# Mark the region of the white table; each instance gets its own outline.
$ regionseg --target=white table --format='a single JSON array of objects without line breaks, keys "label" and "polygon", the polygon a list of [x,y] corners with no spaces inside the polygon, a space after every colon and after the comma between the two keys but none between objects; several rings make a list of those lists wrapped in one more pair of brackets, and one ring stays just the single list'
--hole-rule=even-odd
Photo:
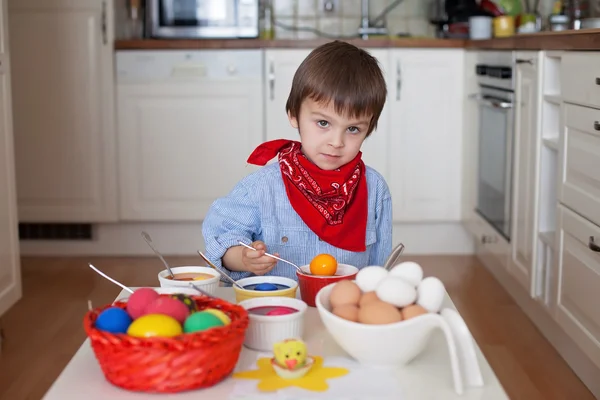
[{"label": "white table", "polygon": [[[502,400],[509,399],[477,345],[477,353],[484,380],[484,386],[480,388],[467,388],[462,396],[457,395],[454,390],[448,350],[442,332],[436,332],[432,337],[429,347],[407,366],[398,369],[398,377],[403,393],[390,393],[390,399],[399,400],[454,400]],[[200,398],[214,400],[229,399],[236,383],[236,379],[228,378],[210,388],[176,394],[154,394],[131,392],[118,388],[106,381],[96,360],[88,339],[86,339],[78,351],[46,394],[43,400],[131,400],[155,398],[159,399],[196,400]],[[304,339],[311,353],[325,357],[349,357],[331,338],[322,323],[316,308],[309,307],[306,314]],[[237,367],[251,370],[258,354],[266,356],[266,353],[259,353],[243,347]],[[234,294],[231,288],[219,287],[217,296],[228,301],[234,302]],[[456,309],[447,294],[444,306]],[[122,299],[127,297],[129,293],[122,291],[116,299]]]}]

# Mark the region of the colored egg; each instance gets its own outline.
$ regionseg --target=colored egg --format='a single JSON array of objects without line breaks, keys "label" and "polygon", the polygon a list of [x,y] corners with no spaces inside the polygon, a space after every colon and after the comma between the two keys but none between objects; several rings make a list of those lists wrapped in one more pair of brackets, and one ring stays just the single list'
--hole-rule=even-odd
[{"label": "colored egg", "polygon": [[129,298],[127,302],[127,311],[132,318],[136,319],[143,315],[144,315],[146,307],[160,296],[154,289],[150,288],[141,288],[134,291]]},{"label": "colored egg", "polygon": [[188,333],[201,331],[216,327],[224,326],[224,323],[218,317],[211,313],[203,311],[192,313],[186,320],[183,327],[184,332]]},{"label": "colored egg", "polygon": [[147,338],[152,337],[173,337],[182,334],[182,326],[172,317],[161,314],[147,314],[135,320],[129,327],[126,334],[136,337],[143,337]]},{"label": "colored egg", "polygon": [[292,314],[296,312],[297,312],[297,310],[289,307],[276,307],[266,313],[265,315],[270,316],[275,316]]},{"label": "colored egg", "polygon": [[204,309],[203,311],[214,315],[220,319],[223,323],[225,325],[231,324],[231,320],[229,316],[222,311],[217,309]]},{"label": "colored egg", "polygon": [[161,296],[146,307],[145,314],[162,314],[170,316],[177,320],[181,324],[183,323],[190,313],[190,311],[186,305],[182,302],[176,299],[169,297]]},{"label": "colored egg", "polygon": [[271,291],[278,290],[278,287],[275,285],[271,283],[259,283],[254,289],[254,290],[259,291]]},{"label": "colored egg", "polygon": [[186,305],[190,312],[190,313],[196,311],[197,311],[197,307],[196,303],[193,298],[187,295],[183,294],[175,294],[171,296],[171,297],[178,300],[184,304]]},{"label": "colored egg", "polygon": [[132,319],[128,313],[123,309],[116,307],[110,307],[101,312],[98,316],[95,323],[95,327],[100,330],[112,333],[126,333],[132,321]]}]

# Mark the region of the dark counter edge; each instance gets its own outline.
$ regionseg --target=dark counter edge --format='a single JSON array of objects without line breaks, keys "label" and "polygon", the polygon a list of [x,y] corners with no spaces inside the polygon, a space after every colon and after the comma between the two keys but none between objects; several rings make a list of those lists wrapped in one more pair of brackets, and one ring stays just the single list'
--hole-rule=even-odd
[{"label": "dark counter edge", "polygon": [[[502,50],[591,50],[600,50],[600,29],[590,29],[583,31],[549,32],[533,34],[521,34],[506,38],[498,38],[486,40],[439,39],[431,38],[399,38],[393,39],[381,38],[364,40],[360,39],[338,39],[366,48],[456,48]],[[116,40],[114,44],[115,50],[183,50],[206,49],[257,49],[270,48],[287,49],[314,48],[333,39],[276,39],[272,40],[254,39],[197,39],[144,39]]]}]

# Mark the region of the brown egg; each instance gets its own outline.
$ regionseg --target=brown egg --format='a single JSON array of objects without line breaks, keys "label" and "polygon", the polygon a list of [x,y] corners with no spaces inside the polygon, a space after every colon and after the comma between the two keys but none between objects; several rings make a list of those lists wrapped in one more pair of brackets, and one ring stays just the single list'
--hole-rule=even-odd
[{"label": "brown egg", "polygon": [[349,304],[345,304],[347,305],[342,305],[337,307],[332,310],[332,313],[344,319],[355,322],[359,322],[358,321],[359,308],[355,305]]},{"label": "brown egg", "polygon": [[361,307],[371,302],[376,301],[380,301],[380,300],[377,296],[375,291],[370,291],[372,292],[367,292],[363,294],[362,295],[359,302],[359,306]]},{"label": "brown egg", "polygon": [[426,309],[419,305],[415,304],[404,307],[401,311],[404,320],[407,320],[428,313]]},{"label": "brown egg", "polygon": [[373,301],[359,308],[358,319],[360,323],[369,324],[387,324],[402,321],[402,313],[394,306],[388,303],[381,301]]},{"label": "brown egg", "polygon": [[358,305],[361,295],[361,291],[359,287],[354,282],[347,280],[343,280],[336,283],[331,292],[330,297],[330,301],[332,309],[344,305]]}]

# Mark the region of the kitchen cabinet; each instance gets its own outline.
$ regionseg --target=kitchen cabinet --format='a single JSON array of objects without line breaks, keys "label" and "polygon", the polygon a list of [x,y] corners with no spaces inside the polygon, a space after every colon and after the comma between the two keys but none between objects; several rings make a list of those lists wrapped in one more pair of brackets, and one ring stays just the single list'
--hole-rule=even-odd
[{"label": "kitchen cabinet", "polygon": [[0,189],[0,240],[0,317],[22,297],[18,235],[17,229],[18,225],[16,203],[16,189],[15,185],[13,135],[11,108],[11,67],[10,63],[7,22],[7,5],[6,0],[0,0]]},{"label": "kitchen cabinet", "polygon": [[114,125],[113,36],[113,0],[9,0],[9,18],[12,71],[15,144],[19,221],[24,222],[108,222],[117,220],[116,151],[116,137]]},{"label": "kitchen cabinet", "polygon": [[600,258],[600,244],[600,226],[594,224],[562,205],[559,208],[559,227],[558,276],[556,284],[557,294],[555,317],[558,323],[588,356],[596,366],[600,368],[600,311],[598,307],[600,300]]},{"label": "kitchen cabinet", "polygon": [[439,49],[433,50],[411,49],[391,49],[390,57],[388,89],[390,94],[389,103],[389,141],[388,148],[389,170],[388,183],[392,192],[394,220],[401,222],[445,222],[461,220],[462,176],[462,145],[463,129],[462,114],[465,98],[464,66],[465,62],[464,52],[459,49]]},{"label": "kitchen cabinet", "polygon": [[117,56],[117,98],[118,106],[120,219],[124,221],[201,221],[213,201],[229,192],[240,179],[257,168],[245,162],[255,147],[263,141],[263,116],[262,83],[263,59],[261,50],[202,50],[193,51],[119,52]]},{"label": "kitchen cabinet", "polygon": [[514,147],[513,160],[513,182],[511,252],[509,271],[529,294],[533,295],[535,276],[537,225],[538,177],[538,164],[540,149],[540,112],[541,96],[539,75],[540,52],[517,52],[515,56],[516,62],[515,90],[516,94]]},{"label": "kitchen cabinet", "polygon": [[[297,130],[291,127],[286,112],[286,104],[291,88],[294,75],[301,63],[309,54],[312,49],[266,49],[265,54],[265,90],[266,140],[272,140],[282,138],[300,140]],[[386,104],[380,116],[377,129],[365,141],[362,148],[364,162],[375,169],[388,180],[390,176],[389,158],[392,153],[389,147],[389,126],[390,122],[389,104]],[[388,66],[389,62],[389,49],[376,49],[368,48],[367,51],[378,60],[387,82],[389,75]]]}]

